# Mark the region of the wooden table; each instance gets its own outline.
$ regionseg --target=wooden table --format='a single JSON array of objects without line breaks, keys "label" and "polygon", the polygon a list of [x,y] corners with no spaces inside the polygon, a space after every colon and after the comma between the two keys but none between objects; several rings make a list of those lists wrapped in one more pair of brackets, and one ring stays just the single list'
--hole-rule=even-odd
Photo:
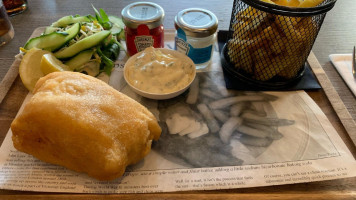
[{"label": "wooden table", "polygon": [[[141,199],[145,198],[154,199],[277,199],[347,199],[356,198],[356,178],[345,179],[299,184],[230,190],[178,192],[174,193],[146,194],[114,194],[102,195],[96,194],[92,195],[86,194],[60,194],[16,191],[0,190],[0,199],[117,199]],[[103,8],[107,13],[120,16],[122,8],[134,1],[124,0],[119,1],[115,0],[96,1],[78,0],[74,1],[66,0],[57,1],[41,0],[31,0],[27,11],[11,18],[15,31],[15,37],[11,42],[0,48],[0,81],[4,78],[14,60],[14,56],[19,52],[19,47],[23,46],[35,28],[49,25],[60,17],[71,14],[93,14],[92,4],[98,8]],[[330,62],[328,56],[335,53],[350,53],[356,42],[356,6],[356,1],[345,1],[338,1],[333,9],[327,15],[317,39],[313,48],[316,57],[354,120],[356,120],[356,100]],[[165,29],[174,29],[173,19],[177,12],[183,9],[191,7],[198,7],[208,9],[214,12],[219,20],[219,30],[228,30],[233,0],[216,1],[212,0],[199,1],[183,0],[177,1],[151,0],[162,6],[167,14],[164,23]],[[9,127],[28,91],[24,88],[18,75],[0,106],[0,142],[5,136]],[[356,158],[356,149],[327,98],[325,92],[321,90],[307,92],[320,106],[353,154]]]}]

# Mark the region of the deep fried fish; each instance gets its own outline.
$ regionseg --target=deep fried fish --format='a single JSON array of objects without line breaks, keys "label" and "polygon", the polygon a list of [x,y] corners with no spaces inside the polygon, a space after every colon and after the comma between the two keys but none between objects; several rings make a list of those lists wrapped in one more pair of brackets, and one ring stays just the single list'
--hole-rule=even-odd
[{"label": "deep fried fish", "polygon": [[78,172],[84,172],[91,176],[100,180],[111,180],[123,175],[126,166],[133,164],[144,158],[150,152],[152,140],[159,140],[161,129],[152,113],[142,105],[97,79],[86,75],[74,72],[54,72],[40,79],[35,86],[34,95],[25,106],[23,112],[11,123],[13,145],[18,150],[32,155],[44,161],[63,166]]}]

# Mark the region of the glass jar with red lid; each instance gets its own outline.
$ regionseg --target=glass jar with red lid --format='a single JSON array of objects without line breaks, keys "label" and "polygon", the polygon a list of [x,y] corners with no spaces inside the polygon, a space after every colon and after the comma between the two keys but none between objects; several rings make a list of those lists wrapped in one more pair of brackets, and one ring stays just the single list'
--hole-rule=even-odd
[{"label": "glass jar with red lid", "polygon": [[164,12],[163,8],[157,4],[149,2],[136,2],[131,4],[130,4],[123,9],[121,14],[123,21],[125,25],[125,29],[126,45],[129,55],[133,55],[138,52],[142,51],[146,48],[150,46],[157,48],[164,48],[164,27],[163,29]]}]

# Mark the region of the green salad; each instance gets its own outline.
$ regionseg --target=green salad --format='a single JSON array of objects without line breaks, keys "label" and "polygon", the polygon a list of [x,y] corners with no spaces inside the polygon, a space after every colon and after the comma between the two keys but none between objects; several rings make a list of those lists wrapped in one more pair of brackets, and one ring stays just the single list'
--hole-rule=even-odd
[{"label": "green salad", "polygon": [[120,41],[124,39],[124,25],[121,18],[114,16],[108,16],[103,9],[99,9],[99,12],[94,6],[95,16],[89,15],[85,16],[75,15],[66,16],[61,18],[49,26],[45,28],[45,30],[40,36],[29,39],[21,50],[24,53],[32,48],[36,48],[52,52],[54,56],[64,64],[68,66],[71,71],[81,72],[93,76],[97,76],[102,73],[110,76],[114,63],[118,56],[122,47]]}]

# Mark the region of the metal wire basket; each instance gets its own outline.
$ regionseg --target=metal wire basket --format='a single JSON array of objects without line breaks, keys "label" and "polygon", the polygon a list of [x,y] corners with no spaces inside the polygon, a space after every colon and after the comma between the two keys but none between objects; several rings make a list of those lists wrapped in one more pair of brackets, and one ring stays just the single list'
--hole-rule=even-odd
[{"label": "metal wire basket", "polygon": [[227,43],[225,44],[221,54],[223,69],[241,80],[254,85],[266,88],[282,88],[286,87],[303,76],[306,61],[325,17],[326,13],[333,8],[336,0],[326,0],[321,4],[315,7],[309,8],[297,8],[274,5],[258,0],[234,0]]}]

